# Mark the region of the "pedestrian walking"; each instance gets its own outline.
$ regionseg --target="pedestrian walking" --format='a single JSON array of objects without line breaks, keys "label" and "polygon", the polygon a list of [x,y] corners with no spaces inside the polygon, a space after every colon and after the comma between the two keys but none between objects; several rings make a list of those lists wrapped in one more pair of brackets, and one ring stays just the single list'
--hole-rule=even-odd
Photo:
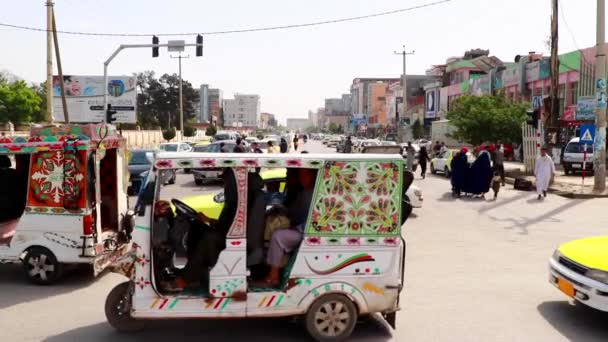
[{"label": "pedestrian walking", "polygon": [[233,150],[234,153],[244,153],[245,151],[245,149],[243,145],[242,144],[242,140],[241,138],[237,138],[236,140],[236,144]]},{"label": "pedestrian walking", "polygon": [[263,153],[263,152],[259,147],[258,143],[257,142],[253,142],[251,145],[251,149],[253,153]]},{"label": "pedestrian walking", "polygon": [[282,136],[280,143],[280,153],[287,153],[288,151],[288,144],[285,138],[283,137]]},{"label": "pedestrian walking", "polygon": [[348,136],[346,139],[344,146],[343,152],[346,153],[352,153],[352,141],[351,136]]},{"label": "pedestrian walking", "polygon": [[298,134],[294,135],[293,142],[294,149],[296,152],[298,148],[298,144],[299,140],[297,135]]},{"label": "pedestrian walking", "polygon": [[541,200],[542,198],[547,196],[547,192],[551,178],[555,173],[555,166],[552,159],[548,154],[548,151],[546,147],[541,148],[541,155],[537,158],[535,167],[536,187],[538,196],[538,200]]},{"label": "pedestrian walking", "polygon": [[406,153],[407,151],[407,160],[406,162],[407,170],[411,172],[414,172],[413,167],[414,166],[415,150],[410,140],[408,143]]},{"label": "pedestrian walking", "polygon": [[421,146],[418,155],[418,163],[421,169],[421,173],[422,179],[426,179],[425,178],[427,167],[427,161],[430,162],[430,159],[427,151],[425,146]]},{"label": "pedestrian walking", "polygon": [[453,196],[457,197],[461,197],[461,191],[463,191],[465,187],[465,183],[468,176],[469,167],[467,158],[468,148],[462,148],[460,152],[459,152],[453,157],[450,165],[451,171],[450,177],[451,177],[452,192]]},{"label": "pedestrian walking", "polygon": [[441,147],[441,145],[439,141],[436,141],[436,142],[432,149],[433,156],[436,157],[439,155]]},{"label": "pedestrian walking", "polygon": [[492,159],[494,170],[498,172],[500,177],[502,186],[505,186],[505,180],[504,157],[504,147],[499,140],[496,144],[495,149],[492,155]]},{"label": "pedestrian walking", "polygon": [[445,142],[441,142],[439,153],[442,154],[446,152],[447,150],[447,146],[446,148]]}]

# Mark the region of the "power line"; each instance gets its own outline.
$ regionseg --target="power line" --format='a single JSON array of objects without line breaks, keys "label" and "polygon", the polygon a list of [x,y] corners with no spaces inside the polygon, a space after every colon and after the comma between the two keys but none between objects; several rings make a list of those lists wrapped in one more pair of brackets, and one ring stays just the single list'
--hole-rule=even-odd
[{"label": "power line", "polygon": [[[453,0],[441,0],[401,9],[382,12],[359,16],[307,23],[275,26],[216,31],[202,32],[165,33],[114,33],[92,32],[68,31],[56,31],[59,33],[71,35],[90,36],[123,37],[140,37],[163,36],[188,36],[200,34],[205,35],[216,35],[244,33],[268,31],[292,29],[332,24],[360,20],[402,13],[424,8],[435,6],[452,1]],[[42,32],[47,32],[47,30],[42,28],[4,23],[0,22],[0,27],[6,27],[24,30]]]}]

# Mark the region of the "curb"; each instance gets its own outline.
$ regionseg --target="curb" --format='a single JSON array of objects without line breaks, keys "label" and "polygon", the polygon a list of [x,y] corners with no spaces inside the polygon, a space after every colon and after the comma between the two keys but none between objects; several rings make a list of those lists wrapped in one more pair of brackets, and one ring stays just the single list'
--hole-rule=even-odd
[{"label": "curb", "polygon": [[[589,194],[577,193],[569,191],[564,191],[556,189],[550,187],[548,191],[550,193],[556,194],[556,195],[571,199],[587,199],[604,198],[608,198],[608,193],[604,194],[592,194],[594,193]],[[505,183],[512,185],[514,184],[515,178],[509,177],[505,177]]]}]

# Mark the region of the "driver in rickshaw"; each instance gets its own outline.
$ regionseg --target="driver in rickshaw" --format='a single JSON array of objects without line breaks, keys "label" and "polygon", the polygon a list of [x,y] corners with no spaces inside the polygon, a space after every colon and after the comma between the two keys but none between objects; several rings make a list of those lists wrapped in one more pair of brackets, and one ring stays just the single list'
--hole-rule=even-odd
[{"label": "driver in rickshaw", "polygon": [[177,204],[176,209],[196,217],[191,217],[191,226],[188,232],[187,251],[188,260],[180,275],[173,281],[165,285],[165,290],[172,292],[180,292],[185,289],[202,290],[203,294],[207,295],[209,291],[209,276],[210,270],[214,267],[218,260],[220,254],[226,247],[226,237],[236,214],[238,197],[234,172],[231,168],[226,168],[223,173],[225,202],[221,214],[217,220],[211,219],[201,213],[196,213],[191,209],[189,210],[182,208],[183,204]]}]

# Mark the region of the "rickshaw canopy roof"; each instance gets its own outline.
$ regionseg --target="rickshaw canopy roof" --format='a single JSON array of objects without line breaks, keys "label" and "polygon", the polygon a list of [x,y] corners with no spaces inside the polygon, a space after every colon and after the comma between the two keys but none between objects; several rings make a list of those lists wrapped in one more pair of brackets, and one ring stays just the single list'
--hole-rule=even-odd
[{"label": "rickshaw canopy roof", "polygon": [[280,167],[303,168],[322,168],[325,162],[338,161],[370,161],[403,163],[403,157],[399,154],[284,154],[235,153],[174,152],[162,152],[155,155],[155,160],[154,165],[158,169],[201,168],[234,167]]},{"label": "rickshaw canopy roof", "polygon": [[31,128],[29,136],[24,136],[6,137],[0,138],[0,154],[32,153],[46,151],[62,150],[67,146],[71,146],[81,150],[94,149],[102,147],[105,148],[117,148],[126,144],[126,139],[119,135],[115,126],[101,123],[97,124],[71,125],[49,126],[36,126]]}]

